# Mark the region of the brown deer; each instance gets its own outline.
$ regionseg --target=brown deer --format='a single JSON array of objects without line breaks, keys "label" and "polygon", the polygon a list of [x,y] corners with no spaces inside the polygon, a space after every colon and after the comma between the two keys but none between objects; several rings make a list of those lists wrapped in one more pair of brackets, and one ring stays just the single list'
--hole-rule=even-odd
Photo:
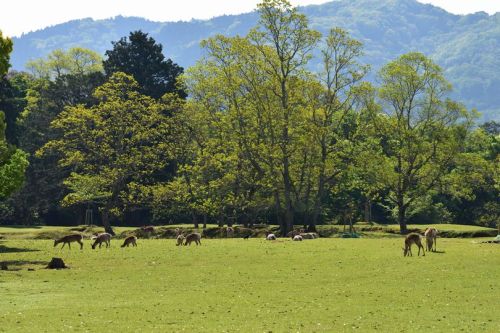
[{"label": "brown deer", "polygon": [[411,247],[415,243],[418,247],[418,255],[420,255],[420,249],[422,249],[423,255],[425,257],[425,253],[424,248],[421,242],[421,238],[419,234],[413,233],[411,233],[406,236],[404,244],[405,244],[405,247],[403,248],[404,256],[408,256],[406,255],[412,256]]},{"label": "brown deer", "polygon": [[191,233],[186,236],[184,245],[190,245],[193,240],[196,244],[197,245],[201,245],[201,234],[197,233]]},{"label": "brown deer", "polygon": [[126,238],[125,239],[123,245],[121,246],[122,248],[126,246],[127,248],[131,244],[135,247],[137,246],[136,241],[137,241],[137,237],[135,236],[130,236]]},{"label": "brown deer", "polygon": [[153,233],[155,230],[154,226],[144,226],[141,228],[144,232],[149,233]]},{"label": "brown deer", "polygon": [[176,247],[177,246],[178,246],[182,245],[185,239],[185,236],[182,234],[178,234],[176,239],[177,241]]},{"label": "brown deer", "polygon": [[426,229],[425,234],[427,250],[428,251],[436,252],[437,234],[438,233],[437,229],[433,228],[434,227],[430,227]]},{"label": "brown deer", "polygon": [[79,234],[71,234],[73,235],[68,235],[63,237],[59,239],[54,240],[54,247],[58,245],[56,244],[63,243],[63,245],[60,249],[64,248],[65,244],[68,244],[69,249],[71,249],[71,245],[70,247],[71,242],[76,242],[80,244],[81,249],[83,249],[83,241],[82,243],[83,236]]},{"label": "brown deer", "polygon": [[103,242],[104,243],[105,243],[107,249],[110,245],[110,243],[111,235],[108,233],[102,233],[96,236],[95,241],[92,245],[92,249],[95,249],[98,244],[100,249]]}]

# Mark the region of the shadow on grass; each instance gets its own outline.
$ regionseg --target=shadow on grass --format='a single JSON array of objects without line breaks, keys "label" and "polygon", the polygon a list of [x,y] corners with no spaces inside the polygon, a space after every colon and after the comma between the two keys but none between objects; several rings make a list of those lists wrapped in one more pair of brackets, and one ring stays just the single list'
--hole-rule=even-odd
[{"label": "shadow on grass", "polygon": [[40,229],[44,227],[45,226],[37,225],[0,225],[0,231],[1,229],[1,228],[5,228],[20,229]]},{"label": "shadow on grass", "polygon": [[[48,262],[47,261],[29,260],[9,260],[5,261],[1,261],[0,264],[0,269],[4,271],[18,271],[22,269],[22,266],[29,265],[40,265],[47,266]],[[33,270],[31,268],[27,270]]]},{"label": "shadow on grass", "polygon": [[431,252],[427,252],[430,253],[443,254],[447,252],[444,251],[429,251]]},{"label": "shadow on grass", "polygon": [[8,247],[0,243],[0,253],[11,253],[30,252],[35,252],[40,251],[36,249],[20,248],[12,247]]}]

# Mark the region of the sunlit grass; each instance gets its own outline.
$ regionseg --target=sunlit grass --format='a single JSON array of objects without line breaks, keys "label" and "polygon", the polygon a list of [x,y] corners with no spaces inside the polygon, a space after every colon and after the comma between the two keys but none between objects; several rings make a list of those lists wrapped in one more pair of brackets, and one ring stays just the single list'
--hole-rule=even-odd
[{"label": "sunlit grass", "polygon": [[[0,271],[0,331],[11,332],[101,331],[220,332],[304,332],[379,331],[386,332],[433,331],[495,332],[500,330],[498,278],[500,274],[500,246],[493,244],[481,244],[469,239],[438,239],[438,253],[429,253],[424,257],[402,257],[402,238],[374,239],[341,239],[335,238],[295,242],[286,239],[271,243],[262,239],[202,239],[202,246],[176,247],[174,240],[139,240],[137,248],[120,248],[121,240],[113,240],[110,249],[92,250],[87,240],[83,251],[54,248],[49,240],[18,240],[0,241],[0,247],[15,251],[0,253],[0,261],[8,261],[10,271]],[[52,256],[62,257],[71,269],[56,271],[41,269]]]}]

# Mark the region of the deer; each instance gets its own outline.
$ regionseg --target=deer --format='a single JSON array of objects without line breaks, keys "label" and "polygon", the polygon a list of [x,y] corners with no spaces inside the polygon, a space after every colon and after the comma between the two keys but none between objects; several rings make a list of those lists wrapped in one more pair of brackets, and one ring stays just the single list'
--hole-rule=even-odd
[{"label": "deer", "polygon": [[149,233],[151,233],[155,231],[155,230],[154,226],[144,226],[141,228],[144,232]]},{"label": "deer", "polygon": [[273,233],[271,233],[267,232],[266,235],[266,240],[276,240],[277,238],[275,234]]},{"label": "deer", "polygon": [[292,237],[292,240],[295,241],[302,241],[303,239],[304,238],[300,235],[296,235]]},{"label": "deer", "polygon": [[191,245],[191,242],[195,241],[196,245],[201,245],[201,234],[197,233],[192,233],[190,234],[189,234],[185,237],[185,241],[184,246]]},{"label": "deer", "polygon": [[436,252],[436,246],[437,240],[436,242],[437,236],[437,229],[433,228],[434,227],[430,227],[426,229],[425,234],[427,250],[428,251]]},{"label": "deer", "polygon": [[123,245],[121,246],[122,248],[126,246],[128,248],[131,243],[135,248],[137,245],[136,240],[137,242],[137,237],[135,236],[130,236],[126,238],[125,239]]},{"label": "deer", "polygon": [[185,241],[185,236],[181,234],[178,234],[176,240],[177,238],[177,242],[176,246],[178,246],[183,245],[184,239]]},{"label": "deer", "polygon": [[63,245],[60,249],[64,248],[65,244],[68,244],[69,249],[71,249],[71,245],[70,247],[71,242],[76,242],[80,244],[80,248],[83,249],[83,244],[82,239],[83,241],[83,236],[80,234],[71,234],[73,235],[68,235],[63,237],[59,239],[54,240],[54,247],[58,245],[59,243],[63,243]]},{"label": "deer", "polygon": [[415,243],[418,247],[418,257],[420,254],[420,249],[422,249],[423,255],[425,257],[425,253],[424,248],[421,242],[421,238],[419,234],[413,233],[409,233],[406,237],[404,242],[405,246],[403,249],[404,256],[412,256],[411,247]]},{"label": "deer", "polygon": [[108,233],[102,233],[96,236],[95,241],[92,245],[92,249],[95,249],[98,244],[100,249],[103,242],[104,243],[105,243],[107,249],[110,245],[110,243],[111,235]]}]

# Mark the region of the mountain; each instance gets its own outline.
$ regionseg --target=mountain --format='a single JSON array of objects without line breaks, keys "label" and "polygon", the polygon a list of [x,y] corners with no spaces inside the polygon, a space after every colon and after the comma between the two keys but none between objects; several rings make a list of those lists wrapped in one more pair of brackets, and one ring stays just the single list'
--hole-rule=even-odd
[{"label": "mountain", "polygon": [[[300,11],[309,16],[311,27],[325,34],[333,27],[338,26],[347,30],[357,39],[363,42],[365,47],[365,62],[371,64],[374,73],[384,64],[401,54],[411,51],[419,51],[428,55],[444,68],[447,77],[454,86],[453,98],[465,103],[469,108],[477,108],[483,115],[480,121],[493,120],[500,121],[500,13],[489,15],[483,12],[467,15],[453,15],[440,8],[420,3],[414,0],[340,0],[323,4],[301,7]],[[93,49],[103,54],[112,47],[111,41],[115,41],[134,30],[144,30],[163,45],[165,55],[184,67],[190,67],[203,54],[199,46],[200,41],[216,34],[230,35],[245,34],[257,23],[258,15],[254,12],[244,14],[218,17],[208,20],[194,20],[187,22],[156,22],[134,17],[118,17],[102,20],[85,19],[72,21],[25,34],[18,38],[14,38],[14,51],[11,57],[13,68],[20,70],[29,59],[41,57],[58,48],[66,49],[77,45]]]}]

